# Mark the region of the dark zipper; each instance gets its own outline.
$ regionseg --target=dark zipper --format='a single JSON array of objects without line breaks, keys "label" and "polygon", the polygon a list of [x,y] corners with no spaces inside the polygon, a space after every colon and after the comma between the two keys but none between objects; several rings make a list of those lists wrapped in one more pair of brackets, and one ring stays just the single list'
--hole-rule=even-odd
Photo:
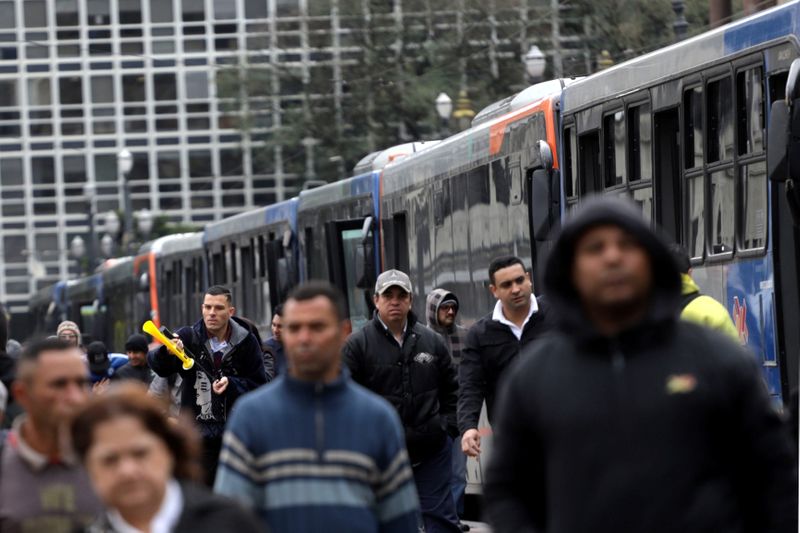
[{"label": "dark zipper", "polygon": [[620,348],[617,340],[615,338],[611,343],[612,352],[611,357],[611,366],[614,383],[614,389],[615,405],[611,415],[615,417],[624,438],[623,444],[630,441],[630,436],[631,422],[628,418],[628,409],[626,409],[626,403],[634,400],[630,398],[626,398],[625,381],[625,375],[627,364],[626,358],[624,353]]},{"label": "dark zipper", "polygon": [[318,461],[322,462],[323,458],[324,444],[324,413],[322,407],[322,394],[325,386],[321,383],[316,383],[314,387],[315,393],[315,435],[318,457]]}]

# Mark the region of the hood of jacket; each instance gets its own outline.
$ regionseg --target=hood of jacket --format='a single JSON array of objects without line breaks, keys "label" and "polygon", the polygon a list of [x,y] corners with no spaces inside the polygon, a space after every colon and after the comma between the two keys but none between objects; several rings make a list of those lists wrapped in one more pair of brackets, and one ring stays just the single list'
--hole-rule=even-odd
[{"label": "hood of jacket", "polygon": [[575,214],[564,224],[547,262],[544,279],[545,292],[552,307],[560,329],[583,338],[595,338],[600,336],[587,318],[572,280],[572,274],[576,243],[589,229],[602,225],[613,225],[621,228],[633,235],[649,254],[652,269],[653,287],[648,311],[642,325],[663,324],[674,321],[679,313],[681,298],[681,280],[678,269],[666,243],[657,232],[651,229],[637,208],[629,201],[614,197],[595,196],[585,200]]},{"label": "hood of jacket", "polygon": [[687,295],[701,292],[699,287],[689,274],[681,273],[681,278],[682,286],[681,291],[682,295]]},{"label": "hood of jacket", "polygon": [[438,331],[445,329],[438,324],[438,312],[441,302],[448,300],[454,300],[459,303],[458,299],[454,293],[441,288],[436,288],[429,293],[426,300],[426,318],[428,327],[430,327]]}]

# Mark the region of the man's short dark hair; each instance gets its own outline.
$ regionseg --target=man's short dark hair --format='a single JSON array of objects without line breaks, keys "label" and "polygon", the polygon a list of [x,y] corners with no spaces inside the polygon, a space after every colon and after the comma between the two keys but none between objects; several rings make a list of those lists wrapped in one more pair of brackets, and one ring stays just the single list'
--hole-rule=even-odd
[{"label": "man's short dark hair", "polygon": [[682,274],[688,274],[691,267],[691,259],[687,250],[679,244],[673,242],[669,247],[673,260]]},{"label": "man's short dark hair", "polygon": [[322,296],[330,301],[333,307],[338,320],[341,321],[348,318],[345,309],[345,299],[343,294],[338,288],[326,281],[321,281],[313,280],[299,285],[292,290],[286,300],[307,301]]},{"label": "man's short dark hair", "polygon": [[522,260],[516,256],[509,255],[507,256],[500,256],[493,259],[490,264],[488,273],[489,273],[490,282],[494,285],[494,274],[499,270],[518,264],[527,272],[527,270]]},{"label": "man's short dark hair", "polygon": [[231,290],[223,286],[219,285],[213,285],[208,288],[205,292],[206,295],[217,296],[225,296],[228,304],[232,304],[232,294]]},{"label": "man's short dark hair", "polygon": [[283,317],[283,304],[277,304],[274,309],[273,316]]},{"label": "man's short dark hair", "polygon": [[70,341],[53,336],[34,341],[28,345],[23,351],[19,361],[22,362],[34,363],[38,362],[40,356],[43,352],[54,351],[64,351],[74,349],[74,345]]}]

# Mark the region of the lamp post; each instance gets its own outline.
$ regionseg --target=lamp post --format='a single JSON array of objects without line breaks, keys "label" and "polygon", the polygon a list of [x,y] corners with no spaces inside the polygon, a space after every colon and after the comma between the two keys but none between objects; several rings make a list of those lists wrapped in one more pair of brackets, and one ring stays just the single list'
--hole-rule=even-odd
[{"label": "lamp post", "polygon": [[672,0],[672,7],[675,14],[675,21],[673,24],[674,33],[676,42],[684,40],[686,38],[687,34],[688,23],[684,15],[685,4],[683,0]]},{"label": "lamp post", "polygon": [[89,241],[87,249],[88,249],[88,269],[90,273],[94,271],[96,264],[97,251],[96,244],[95,224],[94,222],[96,207],[96,185],[92,182],[87,182],[84,186],[84,195],[87,203],[88,211],[88,237]]},{"label": "lamp post", "polygon": [[446,138],[449,134],[449,122],[453,107],[452,99],[445,93],[441,92],[437,97],[435,101],[435,107],[438,115],[441,121],[441,137]]},{"label": "lamp post", "polygon": [[84,240],[79,236],[76,235],[70,242],[70,254],[76,259],[78,267],[78,274],[81,274],[82,268],[80,264],[86,252],[86,248]]},{"label": "lamp post", "polygon": [[525,55],[523,59],[525,66],[526,73],[531,84],[536,83],[543,78],[546,66],[546,58],[544,54],[538,46],[532,45]]},{"label": "lamp post", "polygon": [[119,152],[117,157],[118,169],[122,179],[124,207],[124,225],[123,242],[126,253],[127,251],[127,246],[131,238],[133,229],[132,211],[128,176],[133,166],[133,155],[127,148]]},{"label": "lamp post", "polygon": [[143,209],[137,213],[137,227],[144,243],[147,239],[154,226],[154,219],[152,213],[147,209]]}]

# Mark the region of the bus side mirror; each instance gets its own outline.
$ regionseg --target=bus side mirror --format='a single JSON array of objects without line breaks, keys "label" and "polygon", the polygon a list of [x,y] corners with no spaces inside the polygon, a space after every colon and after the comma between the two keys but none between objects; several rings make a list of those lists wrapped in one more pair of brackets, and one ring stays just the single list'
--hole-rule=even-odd
[{"label": "bus side mirror", "polygon": [[767,159],[769,180],[775,182],[800,181],[800,59],[795,59],[791,65],[786,84],[786,99],[773,102],[771,109],[768,134]]},{"label": "bus side mirror", "polygon": [[560,172],[551,170],[537,169],[533,171],[531,182],[531,212],[533,232],[533,238],[537,241],[547,241],[558,220],[560,195],[559,178]]}]

